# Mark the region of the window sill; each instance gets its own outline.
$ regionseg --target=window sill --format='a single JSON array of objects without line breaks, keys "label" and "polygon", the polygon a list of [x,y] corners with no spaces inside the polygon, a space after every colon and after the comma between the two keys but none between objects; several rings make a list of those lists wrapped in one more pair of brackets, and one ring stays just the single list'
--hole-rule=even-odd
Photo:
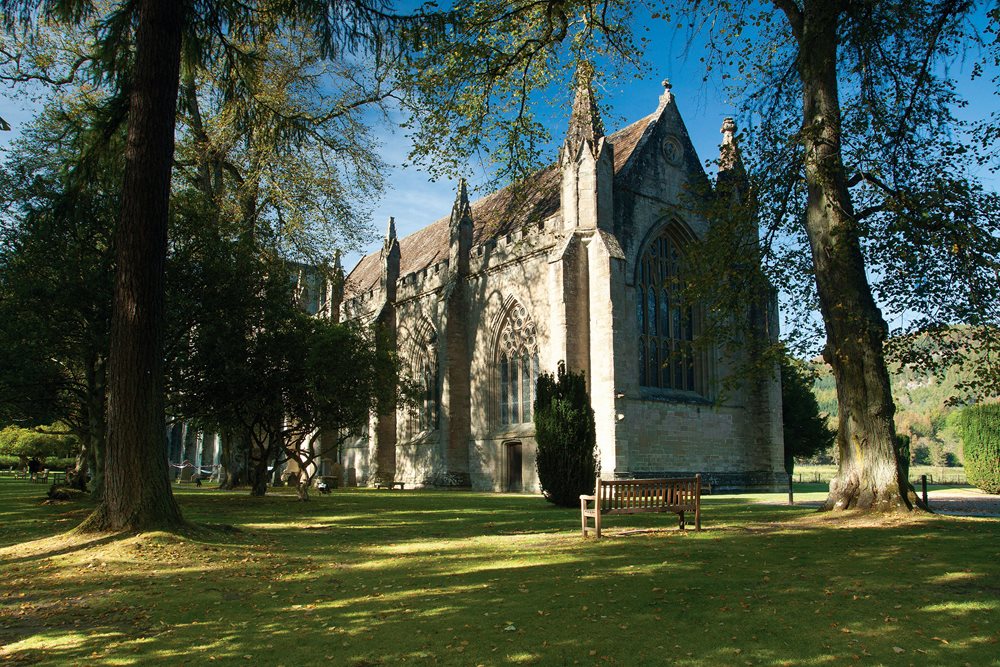
[{"label": "window sill", "polygon": [[646,387],[640,387],[640,400],[647,401],[698,405],[709,406],[714,405],[713,401],[701,395],[694,392]]},{"label": "window sill", "polygon": [[533,422],[524,422],[526,423],[504,425],[493,428],[490,433],[492,438],[516,438],[520,437],[533,436],[535,431]]},{"label": "window sill", "polygon": [[431,443],[436,443],[439,439],[439,429],[435,429],[431,430],[425,430],[401,440],[399,444],[402,445],[419,445]]}]

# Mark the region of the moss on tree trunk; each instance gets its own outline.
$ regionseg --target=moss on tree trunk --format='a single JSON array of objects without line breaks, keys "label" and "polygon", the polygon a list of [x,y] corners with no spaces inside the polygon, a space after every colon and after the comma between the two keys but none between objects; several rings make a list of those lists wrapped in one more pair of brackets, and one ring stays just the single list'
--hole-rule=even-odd
[{"label": "moss on tree trunk", "polygon": [[836,383],[840,421],[837,439],[840,463],[825,505],[826,509],[853,509],[887,511],[912,509],[908,481],[902,476],[895,447],[894,408],[883,350],[887,328],[868,283],[859,235],[841,153],[841,121],[837,81],[838,23],[842,9],[837,2],[806,1],[803,12],[788,11],[799,46],[798,68],[803,86],[803,124],[800,137],[805,149],[805,169],[808,191],[805,225],[815,266],[815,276],[827,337],[824,358],[832,367]]}]

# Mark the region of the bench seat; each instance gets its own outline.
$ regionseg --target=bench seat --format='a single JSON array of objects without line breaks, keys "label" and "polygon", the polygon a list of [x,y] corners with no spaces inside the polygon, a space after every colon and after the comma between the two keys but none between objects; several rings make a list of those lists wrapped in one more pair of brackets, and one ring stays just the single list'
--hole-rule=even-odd
[{"label": "bench seat", "polygon": [[[601,537],[601,515],[673,512],[679,514],[679,529],[685,529],[685,511],[694,513],[696,531],[701,530],[700,513],[701,477],[697,475],[691,478],[603,480],[597,477],[594,495],[580,495],[582,533],[585,538],[589,531],[594,531],[597,538]],[[589,526],[589,520],[593,520],[594,526]]]}]

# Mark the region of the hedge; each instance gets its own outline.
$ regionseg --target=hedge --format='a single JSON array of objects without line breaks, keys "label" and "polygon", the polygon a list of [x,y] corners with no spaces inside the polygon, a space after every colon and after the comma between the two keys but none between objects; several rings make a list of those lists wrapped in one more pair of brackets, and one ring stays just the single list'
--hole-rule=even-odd
[{"label": "hedge", "polygon": [[959,423],[963,443],[966,475],[969,482],[987,493],[1000,494],[1000,404],[986,404],[967,407],[962,411]]}]

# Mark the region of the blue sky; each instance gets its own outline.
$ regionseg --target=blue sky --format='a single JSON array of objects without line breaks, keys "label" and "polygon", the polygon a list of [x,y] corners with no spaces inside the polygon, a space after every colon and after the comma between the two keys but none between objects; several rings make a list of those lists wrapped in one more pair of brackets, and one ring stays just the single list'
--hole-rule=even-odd
[{"label": "blue sky", "polygon": [[[688,46],[687,31],[669,29],[661,22],[639,17],[640,26],[650,26],[649,48],[645,55],[647,68],[612,80],[598,72],[594,84],[607,111],[604,121],[609,133],[656,110],[663,79],[668,79],[696,150],[703,162],[717,156],[721,122],[726,116],[735,115],[739,125],[746,123],[735,114],[736,105],[726,97],[717,71],[706,79],[704,65],[699,60],[700,48]],[[449,213],[457,185],[452,181],[431,181],[427,174],[413,168],[401,168],[410,146],[403,130],[386,127],[382,131],[383,155],[391,165],[386,181],[389,186],[370,217],[371,236],[365,252],[377,251],[389,216],[394,216],[399,236],[405,236]],[[951,74],[970,105],[961,112],[968,119],[982,118],[998,108],[995,84],[990,79],[991,73],[975,82],[971,81],[971,64],[956,63]],[[8,90],[0,90],[0,115],[13,125],[13,132],[0,132],[0,150],[18,135],[18,130],[31,120],[37,108],[33,103],[12,99]],[[548,156],[554,160],[568,119],[570,94],[568,90],[561,98],[538,111],[548,119],[553,140]],[[468,175],[473,186],[485,179],[482,165],[471,164]],[[350,269],[363,253],[345,255],[345,267]],[[483,196],[485,192],[475,191],[472,198]]]},{"label": "blue sky", "polygon": [[[594,84],[603,105],[610,107],[603,120],[608,134],[655,111],[663,89],[662,80],[668,79],[694,145],[703,162],[717,157],[722,122],[725,117],[734,115],[735,106],[726,101],[723,93],[713,81],[703,82],[703,68],[696,58],[689,59],[664,47],[661,52],[647,55],[651,63],[650,71],[644,74],[636,71],[631,79],[607,80],[598,72]],[[388,217],[395,217],[398,235],[405,236],[450,213],[457,186],[455,181],[431,181],[426,173],[412,168],[407,169],[391,168],[388,179],[389,189],[372,216],[379,235],[366,249],[369,253],[379,248]],[[549,130],[553,138],[547,156],[554,161],[568,121],[571,94],[567,91],[558,106],[543,110],[552,119]],[[403,163],[410,145],[401,131],[387,132],[385,136],[386,158],[396,165]],[[471,164],[468,169],[473,186],[483,181],[485,169],[482,165]],[[353,253],[345,258],[345,267],[349,269],[361,254]],[[470,194],[474,199],[489,193],[477,191]]]}]

